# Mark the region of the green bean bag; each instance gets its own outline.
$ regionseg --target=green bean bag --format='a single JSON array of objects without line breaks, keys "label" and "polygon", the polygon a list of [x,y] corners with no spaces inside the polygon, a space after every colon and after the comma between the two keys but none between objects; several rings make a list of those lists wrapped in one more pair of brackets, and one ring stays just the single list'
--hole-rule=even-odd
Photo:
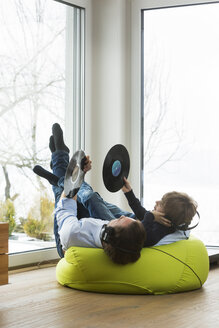
[{"label": "green bean bag", "polygon": [[207,252],[203,243],[198,239],[194,237],[190,237],[189,239],[180,241],[167,245],[146,248],[142,249],[140,260],[132,264],[122,265],[114,264],[107,256],[102,249],[92,248],[72,247],[67,250],[64,258],[59,261],[56,268],[57,281],[62,285],[79,290],[106,293],[129,294],[163,294],[174,293],[198,289],[203,285],[207,278],[209,270],[209,261]]}]

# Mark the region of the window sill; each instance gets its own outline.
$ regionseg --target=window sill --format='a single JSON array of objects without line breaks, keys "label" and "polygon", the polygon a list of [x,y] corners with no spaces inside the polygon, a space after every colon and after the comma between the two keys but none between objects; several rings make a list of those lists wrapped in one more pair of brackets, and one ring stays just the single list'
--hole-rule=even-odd
[{"label": "window sill", "polygon": [[17,253],[9,254],[9,270],[13,270],[19,268],[27,267],[32,266],[40,266],[43,264],[48,263],[52,261],[56,261],[57,263],[59,259],[60,259],[58,254],[56,248],[52,248],[48,249],[38,250],[33,251],[29,251],[21,253]]}]

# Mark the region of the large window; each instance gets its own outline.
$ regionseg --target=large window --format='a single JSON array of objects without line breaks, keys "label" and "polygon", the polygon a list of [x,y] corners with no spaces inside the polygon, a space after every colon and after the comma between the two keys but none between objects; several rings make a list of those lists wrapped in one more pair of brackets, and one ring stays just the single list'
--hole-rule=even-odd
[{"label": "large window", "polygon": [[218,89],[219,81],[219,46],[217,41],[219,37],[219,3],[192,6],[147,10],[143,11],[143,55],[144,67],[143,134],[143,191],[146,208],[153,208],[155,200],[160,199],[165,192],[174,190],[186,192],[198,202],[198,208],[201,218],[200,223],[193,233],[202,239],[208,245],[219,245],[219,223],[218,219],[219,203],[219,176],[218,172],[219,162],[219,149],[218,145],[219,135],[218,123],[219,119],[218,111],[219,105]]},{"label": "large window", "polygon": [[84,95],[84,10],[78,7],[68,6],[53,0],[9,0],[0,2],[0,41],[2,45],[0,52],[1,61],[0,66],[1,85],[0,94],[0,123],[1,127],[0,144],[0,169],[1,173],[0,186],[0,221],[9,221],[9,253],[11,254],[55,247],[53,232],[53,220],[54,200],[50,185],[44,180],[38,177],[33,173],[32,169],[37,163],[50,170],[50,152],[48,147],[52,124],[56,122],[60,123],[65,133],[65,128],[72,128],[75,124],[79,129],[74,129],[76,136],[77,143],[73,144],[73,136],[68,140],[71,151],[76,147],[83,147]]}]

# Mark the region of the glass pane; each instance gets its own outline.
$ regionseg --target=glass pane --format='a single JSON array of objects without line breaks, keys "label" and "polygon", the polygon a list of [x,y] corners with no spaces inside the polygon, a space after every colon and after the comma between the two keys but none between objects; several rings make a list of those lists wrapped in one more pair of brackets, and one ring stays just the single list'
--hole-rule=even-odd
[{"label": "glass pane", "polygon": [[59,122],[64,129],[65,109],[65,41],[66,19],[66,6],[52,0],[9,0],[0,2],[0,41],[3,46],[0,51],[1,60],[0,65],[1,84],[0,95],[1,102],[0,111],[0,123],[1,127],[0,142],[0,169],[1,173],[0,186],[0,221],[10,221],[9,253],[12,253],[55,246],[53,234],[53,219],[54,201],[51,187],[47,181],[39,178],[33,173],[32,169],[37,163],[50,170],[50,154],[48,146],[52,123]]},{"label": "glass pane", "polygon": [[219,81],[219,67],[218,63],[219,51],[219,22],[218,18],[219,10],[219,4],[202,5],[144,11],[144,200],[146,208],[152,209],[155,201],[160,199],[164,193],[175,190],[186,192],[198,202],[198,208],[201,218],[199,226],[191,232],[200,238],[207,244],[219,244],[219,222],[217,216],[219,209],[219,177],[218,173],[219,161],[219,149],[218,145],[219,135],[218,123],[219,117],[218,111],[219,105],[218,89]]}]

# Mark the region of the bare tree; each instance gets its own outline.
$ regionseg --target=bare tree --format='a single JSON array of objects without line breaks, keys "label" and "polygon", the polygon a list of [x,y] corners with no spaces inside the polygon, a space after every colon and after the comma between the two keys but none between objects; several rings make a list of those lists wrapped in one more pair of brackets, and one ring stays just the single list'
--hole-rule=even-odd
[{"label": "bare tree", "polygon": [[[1,80],[0,91],[0,122],[1,126],[0,143],[0,164],[3,170],[6,184],[5,195],[6,199],[10,197],[10,172],[9,167],[14,166],[24,174],[27,178],[31,178],[29,172],[35,164],[48,165],[49,160],[48,153],[45,149],[48,145],[45,142],[46,129],[51,125],[51,120],[61,120],[60,115],[64,108],[64,85],[65,79],[63,66],[64,58],[60,58],[61,54],[59,48],[63,41],[65,28],[63,21],[60,26],[50,25],[50,11],[49,6],[51,1],[42,0],[24,1],[19,0],[9,1],[0,3],[2,16],[3,28],[4,32],[2,37],[5,39],[4,46],[4,50],[0,54],[1,63],[0,66],[0,76]],[[11,13],[15,13],[11,19],[12,23],[9,23],[4,10],[8,5],[11,5]],[[44,187],[40,179],[38,179],[38,188]]]},{"label": "bare tree", "polygon": [[153,54],[149,57],[152,58],[152,62],[147,62],[147,55],[145,56],[144,87],[144,164],[145,174],[150,174],[162,167],[169,162],[178,160],[184,156],[181,148],[183,140],[184,130],[182,121],[179,122],[173,119],[174,113],[171,111],[169,101],[171,90],[170,68],[166,64],[164,59],[155,46],[155,49],[150,49]]}]

